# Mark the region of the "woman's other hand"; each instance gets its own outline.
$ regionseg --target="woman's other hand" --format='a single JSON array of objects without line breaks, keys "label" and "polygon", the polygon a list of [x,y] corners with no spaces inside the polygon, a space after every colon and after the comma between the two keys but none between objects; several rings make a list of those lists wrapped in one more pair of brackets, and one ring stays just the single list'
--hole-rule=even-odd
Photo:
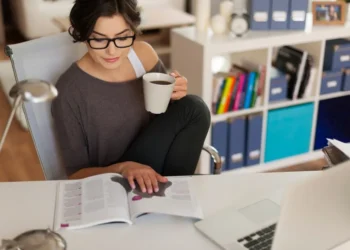
[{"label": "woman's other hand", "polygon": [[187,94],[187,79],[183,76],[182,76],[175,70],[169,75],[171,75],[176,78],[176,80],[173,92],[171,98],[173,100],[178,100],[186,96]]},{"label": "woman's other hand", "polygon": [[135,182],[136,180],[142,192],[146,192],[151,193],[159,191],[158,182],[166,183],[168,181],[167,178],[162,176],[155,171],[149,166],[134,162],[126,162],[118,164],[116,172],[120,173],[123,177],[127,179],[132,189],[136,188]]}]

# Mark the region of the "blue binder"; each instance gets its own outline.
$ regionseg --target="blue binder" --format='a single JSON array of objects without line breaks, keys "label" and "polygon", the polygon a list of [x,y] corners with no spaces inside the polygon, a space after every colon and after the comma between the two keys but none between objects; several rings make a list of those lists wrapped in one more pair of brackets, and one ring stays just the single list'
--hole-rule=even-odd
[{"label": "blue binder", "polygon": [[262,121],[263,119],[262,114],[255,114],[257,115],[252,115],[247,117],[246,143],[245,166],[249,166],[258,164],[260,163],[261,147],[262,125]]},{"label": "blue binder", "polygon": [[288,26],[289,29],[296,30],[303,30],[305,29],[306,17],[308,9],[309,1],[303,0],[290,0],[289,7]]},{"label": "blue binder", "polygon": [[[212,146],[216,148],[222,158],[223,163],[222,166],[222,171],[225,171],[227,168],[227,162],[226,157],[227,157],[228,137],[228,125],[227,121],[222,121],[212,124]],[[212,161],[211,163],[211,173],[213,173],[214,168],[214,164]]]},{"label": "blue binder", "polygon": [[288,25],[289,5],[289,1],[291,0],[271,0],[271,9],[270,28],[272,30],[284,30],[288,29]]},{"label": "blue binder", "polygon": [[270,25],[270,17],[271,15],[270,10],[271,0],[249,0],[248,3],[248,8],[250,15],[250,29],[253,30],[268,30]]},{"label": "blue binder", "polygon": [[228,162],[227,166],[228,170],[231,170],[237,168],[243,167],[244,163],[245,148],[245,144],[246,138],[245,139],[246,122],[246,118],[244,117],[238,117],[240,118],[232,119],[229,123],[229,138],[228,149],[227,162]]},{"label": "blue binder", "polygon": [[350,68],[350,39],[339,38],[335,39],[327,40],[326,43],[324,55],[324,61],[323,70],[326,71],[338,71],[344,68]]}]

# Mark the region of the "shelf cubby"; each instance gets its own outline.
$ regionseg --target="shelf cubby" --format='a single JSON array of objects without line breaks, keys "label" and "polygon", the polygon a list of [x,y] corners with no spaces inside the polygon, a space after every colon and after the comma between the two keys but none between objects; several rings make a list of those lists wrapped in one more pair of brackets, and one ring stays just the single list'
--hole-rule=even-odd
[{"label": "shelf cubby", "polygon": [[349,107],[350,100],[350,96],[341,96],[330,99],[322,100],[319,103],[315,135],[315,141],[314,150],[318,150],[327,145],[327,138],[333,139],[334,138],[346,142],[350,141],[350,116],[348,115],[350,112],[350,105]]},{"label": "shelf cubby", "polygon": [[[218,55],[212,58],[211,63],[211,67],[212,75],[210,76],[212,80],[212,93],[213,91],[211,110],[214,120],[235,117],[241,114],[247,114],[262,110],[264,100],[264,96],[259,94],[257,101],[253,101],[253,92],[257,92],[260,82],[260,73],[266,66],[268,55],[268,49],[255,49],[257,50],[238,52],[232,53],[228,55]],[[242,79],[245,79],[244,90],[240,91]],[[253,87],[248,96],[248,84],[252,84]],[[255,77],[250,73],[255,72]],[[248,80],[251,76],[253,80]],[[237,105],[237,99],[239,104],[239,108]],[[265,76],[261,75],[264,80]]]},{"label": "shelf cubby", "polygon": [[294,106],[289,106],[269,111],[267,115],[267,127],[265,149],[265,154],[264,161],[268,162],[285,158],[301,154],[308,153],[309,151],[312,129],[312,124],[314,108],[314,103],[311,102]]},{"label": "shelf cubby", "polygon": [[[261,147],[263,119],[264,115],[262,110],[260,112],[245,114],[242,113],[234,117],[230,117],[226,119],[213,122],[212,126],[211,141],[213,146],[221,152],[222,160],[223,164],[222,169],[223,172],[241,168],[248,167],[259,164],[261,161]],[[212,171],[214,165],[212,161],[211,166]]]},{"label": "shelf cubby", "polygon": [[[319,72],[322,64],[320,54],[322,54],[322,41],[314,41],[316,42],[297,43],[293,44],[291,43],[287,43],[280,46],[276,46],[272,48],[272,60],[270,65],[272,68],[276,61],[277,55],[279,50],[284,46],[289,46],[298,50],[302,51],[306,51],[311,58],[312,62],[312,68],[311,75],[308,82],[306,88],[305,86],[305,91],[303,91],[302,97],[295,99],[289,99],[286,96],[285,104],[289,103],[292,105],[298,103],[308,102],[314,98],[318,94],[318,90]],[[276,102],[278,103],[283,102],[283,100]],[[272,103],[271,106],[274,107],[274,103]],[[289,67],[293,67],[291,63]]]}]

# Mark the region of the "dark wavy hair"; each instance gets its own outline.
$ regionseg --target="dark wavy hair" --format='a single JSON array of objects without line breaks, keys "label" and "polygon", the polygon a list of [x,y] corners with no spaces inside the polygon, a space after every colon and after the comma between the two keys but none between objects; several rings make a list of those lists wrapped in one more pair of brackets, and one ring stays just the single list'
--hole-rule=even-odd
[{"label": "dark wavy hair", "polygon": [[75,42],[83,42],[87,40],[91,34],[96,23],[99,17],[110,17],[114,15],[118,14],[122,15],[131,28],[135,33],[135,34],[139,33],[137,29],[141,21],[140,14],[137,7],[137,0],[76,0],[71,10],[70,14],[70,18],[71,26],[69,30],[70,35],[72,36]]}]

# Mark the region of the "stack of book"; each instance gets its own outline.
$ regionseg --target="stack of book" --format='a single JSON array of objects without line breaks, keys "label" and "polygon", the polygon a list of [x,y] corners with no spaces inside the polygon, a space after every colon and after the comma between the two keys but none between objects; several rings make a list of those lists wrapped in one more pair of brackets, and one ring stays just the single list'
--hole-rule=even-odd
[{"label": "stack of book", "polygon": [[283,46],[277,50],[276,58],[273,63],[274,67],[288,76],[287,91],[287,98],[293,100],[311,96],[312,85],[315,79],[316,73],[316,67],[314,67],[314,61],[313,56],[306,51],[290,46]]},{"label": "stack of book", "polygon": [[220,72],[214,75],[213,81],[212,114],[221,114],[234,111],[251,108],[261,105],[261,97],[265,82],[265,75],[266,67],[263,65],[258,65],[247,60],[243,59],[240,64],[233,64],[230,72]]}]

